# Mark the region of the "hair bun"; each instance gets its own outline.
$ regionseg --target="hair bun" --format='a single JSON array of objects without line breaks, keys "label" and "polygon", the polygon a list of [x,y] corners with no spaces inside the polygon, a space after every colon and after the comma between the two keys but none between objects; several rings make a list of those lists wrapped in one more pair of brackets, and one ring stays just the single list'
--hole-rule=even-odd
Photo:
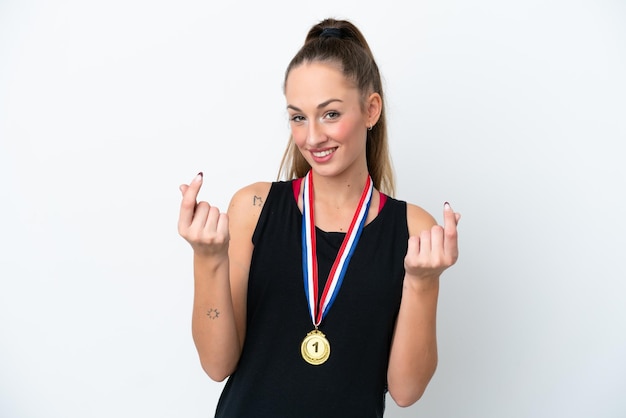
[{"label": "hair bun", "polygon": [[321,38],[339,38],[339,39],[343,38],[343,33],[341,29],[333,27],[328,27],[330,28],[324,28],[321,32],[319,36]]}]

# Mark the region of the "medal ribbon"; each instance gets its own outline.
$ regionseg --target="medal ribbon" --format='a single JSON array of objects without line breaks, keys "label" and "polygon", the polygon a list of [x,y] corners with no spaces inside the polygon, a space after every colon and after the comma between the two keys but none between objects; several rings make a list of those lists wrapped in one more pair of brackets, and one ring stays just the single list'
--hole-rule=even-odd
[{"label": "medal ribbon", "polygon": [[369,175],[358,205],[350,225],[331,269],[321,298],[318,297],[318,270],[314,216],[313,189],[313,178],[310,170],[303,181],[303,201],[302,206],[303,210],[302,235],[304,285],[313,325],[317,328],[332,305],[340,288],[350,260],[358,242],[366,220],[373,192],[373,183]]}]

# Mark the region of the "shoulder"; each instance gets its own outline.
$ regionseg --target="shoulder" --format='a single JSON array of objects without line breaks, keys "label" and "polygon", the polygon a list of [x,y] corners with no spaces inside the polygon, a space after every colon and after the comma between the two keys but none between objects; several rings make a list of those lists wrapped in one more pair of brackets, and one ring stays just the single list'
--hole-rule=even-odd
[{"label": "shoulder", "polygon": [[230,207],[234,205],[238,206],[248,204],[252,204],[256,206],[262,206],[261,198],[264,202],[272,185],[272,182],[256,182],[243,187],[235,192],[231,200]]},{"label": "shoulder", "polygon": [[263,206],[266,200],[272,185],[272,182],[256,182],[241,188],[235,192],[229,205],[228,212],[230,217],[242,217],[241,220],[249,219],[254,220],[258,219]]},{"label": "shoulder", "polygon": [[409,230],[409,235],[419,235],[421,231],[430,230],[433,226],[437,224],[436,220],[431,214],[421,207],[413,204],[407,203],[407,222]]}]

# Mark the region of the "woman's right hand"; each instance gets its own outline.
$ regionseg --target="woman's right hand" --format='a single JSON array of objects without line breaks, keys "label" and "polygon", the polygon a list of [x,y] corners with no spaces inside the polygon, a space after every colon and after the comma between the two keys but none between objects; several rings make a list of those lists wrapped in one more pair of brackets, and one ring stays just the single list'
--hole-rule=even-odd
[{"label": "woman's right hand", "polygon": [[221,213],[217,207],[213,207],[207,202],[203,201],[197,202],[197,197],[203,181],[203,174],[199,173],[191,182],[190,185],[184,184],[179,187],[182,194],[182,200],[178,224],[178,232],[184,239],[190,243],[196,255],[207,256],[228,257],[229,232],[228,217],[227,213]]}]

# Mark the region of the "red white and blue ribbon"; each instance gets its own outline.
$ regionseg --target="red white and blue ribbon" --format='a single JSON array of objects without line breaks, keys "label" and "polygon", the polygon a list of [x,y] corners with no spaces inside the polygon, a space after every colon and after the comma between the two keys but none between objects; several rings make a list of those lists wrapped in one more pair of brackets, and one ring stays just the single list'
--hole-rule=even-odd
[{"label": "red white and blue ribbon", "polygon": [[302,231],[303,263],[304,283],[305,291],[313,324],[317,328],[334,302],[343,281],[350,260],[356,247],[365,223],[369,209],[373,192],[373,183],[369,175],[366,184],[351,223],[334,262],[321,297],[319,297],[318,282],[318,270],[314,213],[314,199],[312,174],[310,170],[303,180],[303,197],[302,210],[303,214]]}]

